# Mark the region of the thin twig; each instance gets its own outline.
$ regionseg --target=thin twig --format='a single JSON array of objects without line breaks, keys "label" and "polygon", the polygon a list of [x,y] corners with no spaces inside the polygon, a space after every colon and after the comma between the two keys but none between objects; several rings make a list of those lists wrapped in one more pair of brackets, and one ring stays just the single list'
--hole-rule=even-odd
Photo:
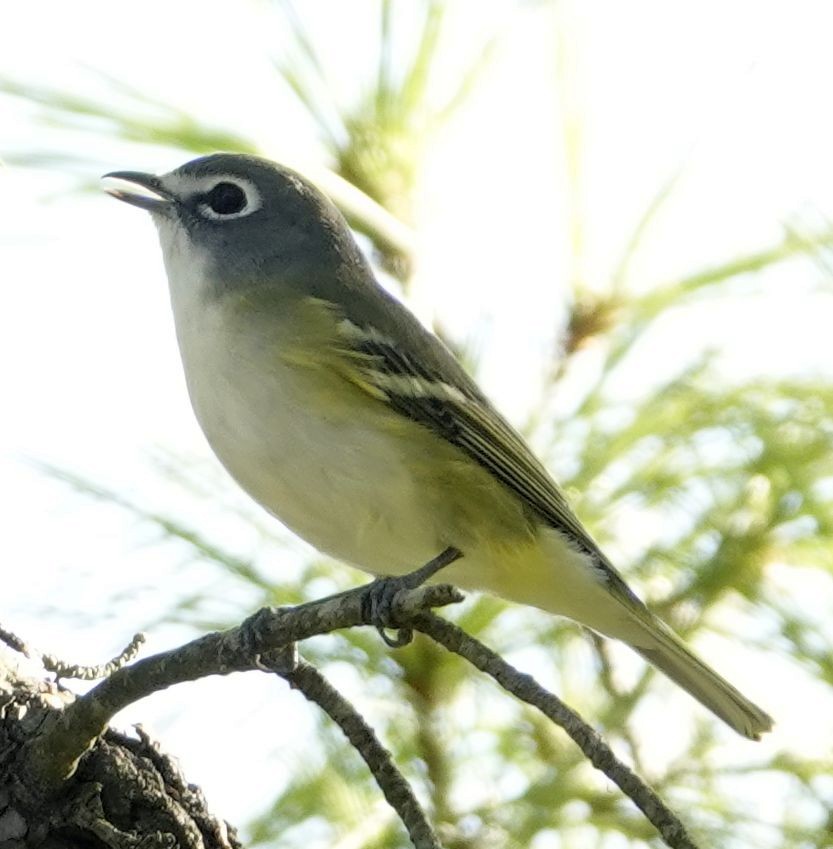
[{"label": "thin twig", "polygon": [[478,641],[454,625],[430,613],[423,613],[413,619],[412,626],[467,660],[521,700],[535,707],[565,730],[595,767],[600,770],[617,785],[636,805],[657,829],[667,845],[673,849],[698,849],[683,824],[657,794],[631,770],[616,758],[613,752],[594,730],[583,721],[581,717],[528,675],[520,672]]},{"label": "thin twig", "polygon": [[58,678],[86,680],[97,680],[107,677],[133,660],[138,654],[141,646],[146,640],[144,633],[136,633],[126,647],[116,656],[103,664],[91,665],[80,665],[67,662],[52,654],[40,652],[30,646],[16,634],[0,626],[0,640],[16,651],[31,659],[38,660],[46,670],[55,673]]},{"label": "thin twig", "polygon": [[314,666],[296,657],[291,664],[274,664],[273,670],[297,689],[310,701],[318,705],[342,730],[349,741],[365,761],[388,802],[399,816],[406,828],[415,849],[441,849],[441,845],[425,814],[421,808],[409,784],[396,767],[391,756],[378,739],[373,729],[351,703],[340,694]]},{"label": "thin twig", "polygon": [[53,672],[60,678],[87,680],[96,680],[108,677],[116,671],[122,668],[136,658],[142,645],[146,640],[146,636],[139,631],[121,653],[105,663],[97,665],[84,665],[72,664],[64,661],[54,655],[46,654],[41,655],[41,662],[46,669]]}]

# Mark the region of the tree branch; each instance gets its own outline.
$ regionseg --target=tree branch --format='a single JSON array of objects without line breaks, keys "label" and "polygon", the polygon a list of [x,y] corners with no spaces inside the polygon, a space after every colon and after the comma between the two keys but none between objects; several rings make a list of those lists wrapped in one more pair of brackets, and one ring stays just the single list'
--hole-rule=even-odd
[{"label": "tree branch", "polygon": [[[359,588],[291,608],[264,608],[235,628],[206,635],[176,649],[149,657],[115,670],[112,675],[67,706],[48,727],[26,745],[28,777],[45,792],[54,791],[75,771],[79,759],[103,732],[112,716],[124,706],[172,685],[210,675],[257,669],[277,673],[319,706],[335,721],[364,758],[385,796],[403,820],[416,849],[439,849],[438,840],[405,780],[374,733],[355,708],[335,690],[315,668],[298,658],[294,644],[315,635],[364,624],[400,629],[395,645],[407,643],[414,627],[495,679],[503,688],[539,710],[566,731],[590,761],[628,795],[672,849],[697,849],[682,823],[653,790],[614,755],[611,749],[581,717],[528,675],[523,674],[465,632],[429,611],[433,608],[460,601],[463,594],[449,585],[417,586],[461,555],[451,548],[414,573],[397,578],[384,578]],[[23,647],[24,642],[4,632],[0,638]]]},{"label": "tree branch", "polygon": [[565,730],[595,767],[612,780],[634,803],[657,829],[670,849],[698,849],[681,821],[654,791],[623,763],[618,760],[610,748],[600,737],[579,715],[527,674],[520,672],[491,650],[453,624],[430,613],[423,613],[413,617],[412,626],[448,649],[464,658],[518,698],[536,708]]},{"label": "tree branch", "polygon": [[396,767],[390,754],[380,742],[373,729],[347,699],[342,696],[315,667],[294,655],[290,664],[278,663],[273,666],[273,670],[301,692],[308,700],[318,705],[340,728],[365,761],[388,802],[404,823],[415,849],[441,849],[441,845],[408,783]]},{"label": "tree branch", "polygon": [[[78,760],[105,729],[110,719],[122,708],[146,696],[174,685],[208,676],[263,668],[259,657],[315,635],[368,623],[369,607],[367,600],[375,585],[371,584],[338,595],[290,608],[264,608],[235,628],[205,635],[173,650],[148,657],[120,669],[68,706],[44,733],[32,740],[27,747],[28,769],[33,780],[46,789],[55,789],[75,771]],[[450,585],[432,585],[401,591],[394,601],[393,613],[401,617],[411,612],[461,601],[464,596]]]},{"label": "tree branch", "polygon": [[40,652],[30,646],[18,636],[0,625],[0,640],[14,650],[30,658],[37,659],[46,670],[55,673],[57,678],[70,678],[82,680],[95,680],[107,677],[133,660],[138,654],[140,649],[146,638],[143,633],[137,633],[126,647],[116,656],[103,664],[93,665],[83,665],[73,664],[62,660],[55,655]]}]

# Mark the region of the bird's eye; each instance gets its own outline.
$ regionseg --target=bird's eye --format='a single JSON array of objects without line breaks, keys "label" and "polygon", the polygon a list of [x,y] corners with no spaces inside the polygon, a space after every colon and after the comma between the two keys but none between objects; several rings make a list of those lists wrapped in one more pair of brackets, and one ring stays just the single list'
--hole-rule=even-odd
[{"label": "bird's eye", "polygon": [[204,204],[217,216],[235,215],[245,209],[247,202],[246,192],[240,186],[230,182],[219,182],[205,195]]},{"label": "bird's eye", "polygon": [[197,192],[191,196],[191,202],[202,217],[210,220],[225,221],[245,217],[257,211],[262,205],[262,196],[253,183],[241,177],[231,177],[223,178],[218,175],[197,184]]}]

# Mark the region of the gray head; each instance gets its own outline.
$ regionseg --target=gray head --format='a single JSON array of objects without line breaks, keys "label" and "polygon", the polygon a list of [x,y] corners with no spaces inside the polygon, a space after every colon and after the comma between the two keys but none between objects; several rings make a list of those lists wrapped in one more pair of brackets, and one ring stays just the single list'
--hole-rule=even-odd
[{"label": "gray head", "polygon": [[169,278],[184,275],[193,278],[195,272],[218,293],[279,280],[282,285],[294,285],[304,281],[310,294],[316,294],[311,282],[337,279],[344,284],[356,283],[370,273],[341,213],[326,197],[294,171],[265,159],[248,155],[221,153],[195,159],[162,177],[138,172],[112,172],[104,177],[126,182],[130,186],[107,189],[114,196],[150,212],[159,230]]}]

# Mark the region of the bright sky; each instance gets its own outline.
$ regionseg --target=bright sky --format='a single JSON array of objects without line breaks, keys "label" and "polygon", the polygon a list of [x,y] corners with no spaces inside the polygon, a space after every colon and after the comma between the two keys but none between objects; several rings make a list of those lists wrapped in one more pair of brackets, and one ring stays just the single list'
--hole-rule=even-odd
[{"label": "bright sky", "polygon": [[[65,173],[0,169],[0,264],[7,307],[0,312],[0,340],[5,408],[0,424],[3,536],[6,565],[1,619],[28,639],[79,662],[96,662],[121,646],[164,606],[164,594],[194,588],[194,571],[182,565],[181,551],[148,549],[149,534],[113,508],[88,504],[33,469],[26,459],[51,461],[140,498],[157,497],[160,510],[183,507],[146,461],[159,445],[175,454],[209,456],[188,405],[174,341],[160,256],[150,221],[103,195],[75,195]],[[640,215],[661,185],[682,164],[686,172],[633,269],[648,284],[777,242],[785,222],[822,227],[833,208],[833,113],[826,107],[833,70],[833,7],[828,3],[606,1],[559,3],[571,22],[580,101],[586,128],[583,203],[588,222],[583,273],[591,284],[601,287]],[[566,278],[566,192],[559,169],[561,139],[548,87],[555,72],[552,13],[544,4],[489,4],[460,2],[451,36],[463,57],[480,43],[471,28],[503,27],[505,39],[493,66],[459,120],[436,142],[420,195],[420,263],[416,301],[421,314],[435,313],[461,338],[474,337],[484,346],[482,380],[500,405],[519,418],[535,384],[513,375],[538,372],[565,297],[554,281]],[[282,43],[280,19],[266,4],[149,0],[129,20],[110,2],[15,4],[13,25],[0,30],[0,75],[81,94],[107,90],[90,69],[97,69],[214,123],[234,127],[289,163],[318,162],[313,131],[291,99],[276,95],[270,60]],[[646,349],[644,365],[657,372],[656,351],[694,351],[705,342],[720,349],[727,375],[746,376],[751,372],[812,371],[829,375],[831,299],[795,288],[787,271],[775,275],[766,299],[731,298],[724,307],[664,325]],[[127,722],[141,719],[160,735],[233,822],[245,819],[261,801],[236,783],[230,763],[250,762],[243,726],[254,723],[261,699],[276,700],[274,684],[213,681],[193,686],[199,698],[248,692],[252,701],[226,739],[204,745],[205,728],[181,702],[161,696],[130,711]],[[36,124],[28,104],[0,97],[0,155],[46,146],[91,158],[91,175],[112,169],[169,170],[183,158],[170,150],[132,147]],[[364,72],[369,38],[363,4],[305,3],[348,98]],[[754,661],[728,652],[722,668],[757,695],[780,720],[771,744],[808,752],[805,719],[790,711],[797,686],[812,700],[822,697],[795,673],[773,694]],[[833,706],[827,701],[812,740],[833,742]],[[124,596],[118,620],[102,625],[95,615],[116,592]],[[172,628],[153,631],[152,650],[180,642],[185,633]],[[299,726],[287,723],[274,745],[298,746]],[[246,551],[246,537],[228,542]]]}]

